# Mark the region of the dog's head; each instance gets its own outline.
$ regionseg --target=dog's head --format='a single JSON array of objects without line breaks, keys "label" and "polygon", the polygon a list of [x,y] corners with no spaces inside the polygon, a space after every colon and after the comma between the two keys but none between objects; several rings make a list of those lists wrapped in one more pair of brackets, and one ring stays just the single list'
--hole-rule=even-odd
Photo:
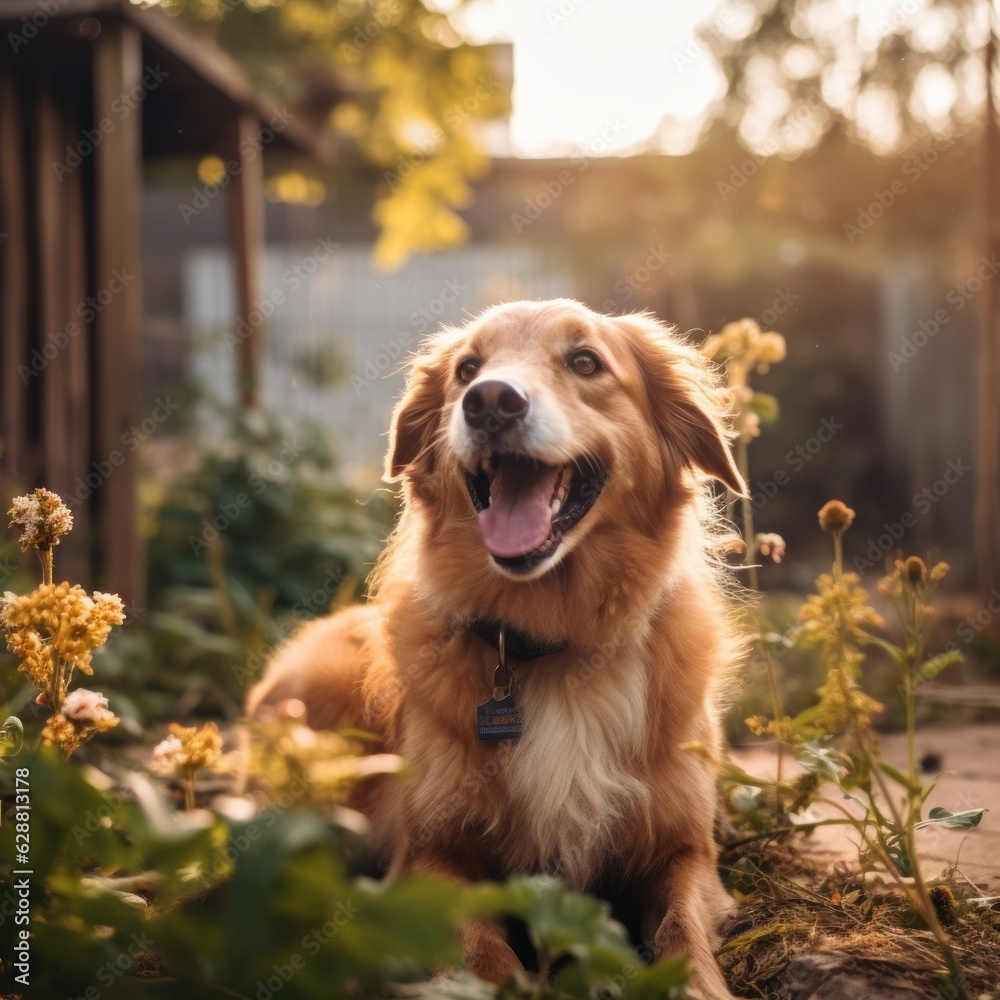
[{"label": "dog's head", "polygon": [[414,361],[407,389],[393,415],[386,469],[387,481],[410,480],[410,503],[436,505],[441,516],[457,509],[454,543],[474,545],[503,576],[526,579],[539,577],[590,540],[628,526],[655,539],[657,523],[691,498],[692,471],[714,477],[739,494],[745,489],[726,442],[714,373],[698,352],[646,314],[617,317],[602,316],[569,299],[546,302],[520,302],[494,307],[461,329],[446,329],[430,340]]}]

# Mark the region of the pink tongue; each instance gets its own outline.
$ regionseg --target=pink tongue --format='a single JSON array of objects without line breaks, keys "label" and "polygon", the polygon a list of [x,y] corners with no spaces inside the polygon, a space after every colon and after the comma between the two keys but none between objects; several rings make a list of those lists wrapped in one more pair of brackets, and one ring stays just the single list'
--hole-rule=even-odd
[{"label": "pink tongue", "polygon": [[513,558],[528,554],[542,545],[550,533],[551,525],[550,504],[560,469],[542,465],[536,468],[528,468],[505,458],[490,486],[490,506],[478,513],[479,524],[484,543],[491,554],[501,558]]}]

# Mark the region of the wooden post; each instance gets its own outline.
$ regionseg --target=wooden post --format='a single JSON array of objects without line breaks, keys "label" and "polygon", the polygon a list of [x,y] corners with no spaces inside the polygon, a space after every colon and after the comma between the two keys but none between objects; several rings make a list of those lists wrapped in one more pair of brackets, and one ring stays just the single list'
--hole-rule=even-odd
[{"label": "wooden post", "polygon": [[[87,246],[86,199],[84,171],[82,166],[63,177],[63,244],[66,301],[68,305],[67,324],[79,324],[80,333],[71,337],[65,351],[67,364],[64,411],[67,422],[67,500],[74,512],[74,530],[71,536],[79,552],[81,568],[76,578],[92,582],[93,527],[86,479],[91,473],[91,421],[93,401],[89,360],[94,333],[93,327],[83,322],[81,314],[87,293]],[[73,102],[66,100],[63,149],[80,141],[80,120]],[[86,573],[84,564],[92,571]]]},{"label": "wooden post", "polygon": [[0,68],[0,347],[2,362],[2,383],[3,469],[10,486],[27,488],[28,407],[30,352],[28,337],[28,252],[24,192],[22,108],[17,79],[8,65]]},{"label": "wooden post", "polygon": [[[121,595],[128,605],[145,603],[144,543],[140,535],[137,482],[137,454],[123,446],[123,434],[137,422],[141,405],[139,343],[141,320],[141,104],[109,131],[96,151],[96,209],[95,218],[96,260],[92,292],[101,308],[96,317],[96,460],[108,474],[97,492],[105,587]],[[141,37],[135,26],[108,16],[94,45],[94,116],[98,121],[116,98],[140,85],[142,74]]]},{"label": "wooden post", "polygon": [[[1000,585],[1000,282],[987,282],[980,337],[976,475],[974,520],[979,583],[985,595]],[[986,120],[984,128],[985,160],[984,195],[986,223],[985,243],[987,256],[1000,255],[1000,120],[996,97],[1000,27],[995,2],[988,4],[991,22],[986,54],[987,97],[985,110]]]},{"label": "wooden post", "polygon": [[261,273],[265,248],[263,151],[260,144],[260,123],[256,115],[241,110],[236,117],[233,129],[232,147],[227,161],[235,163],[237,167],[231,182],[228,206],[230,220],[230,247],[234,278],[236,326],[232,333],[238,342],[238,360],[239,398],[243,408],[260,406],[260,381],[265,331],[263,325],[258,306],[261,300]]},{"label": "wooden post", "polygon": [[62,133],[57,103],[48,78],[44,74],[39,84],[35,114],[37,125],[35,158],[37,239],[38,243],[37,278],[39,289],[37,346],[46,362],[38,378],[42,397],[41,413],[43,452],[43,476],[46,487],[63,494],[69,485],[65,480],[69,442],[67,438],[69,421],[65,412],[67,358],[63,339],[67,310],[62,250],[64,242],[62,188],[50,165],[60,159]]}]

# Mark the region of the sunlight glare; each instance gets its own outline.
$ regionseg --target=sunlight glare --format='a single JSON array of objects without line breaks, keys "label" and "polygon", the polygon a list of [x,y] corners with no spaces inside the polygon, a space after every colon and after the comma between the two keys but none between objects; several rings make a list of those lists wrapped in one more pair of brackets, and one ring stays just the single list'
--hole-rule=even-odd
[{"label": "sunlight glare", "polygon": [[[754,24],[755,14],[743,19],[745,3],[723,4],[721,0],[702,6],[627,0],[612,5],[576,0],[480,0],[455,11],[454,19],[462,33],[479,41],[507,39],[514,42],[514,84],[511,141],[516,154],[529,156],[625,152],[673,141],[679,146],[669,152],[685,152],[697,136],[705,110],[721,94],[722,76],[708,48],[697,36],[698,30],[741,34]],[[680,120],[681,126],[661,128],[667,116]]]},{"label": "sunlight glare", "polygon": [[855,122],[860,137],[871,146],[876,153],[887,155],[896,147],[901,137],[901,126],[893,93],[885,88],[874,86],[870,86],[859,95],[855,107]]},{"label": "sunlight glare", "polygon": [[935,132],[940,133],[950,129],[950,114],[958,96],[955,80],[945,66],[935,63],[923,67],[917,75],[909,104],[910,110],[914,117],[925,122]]}]

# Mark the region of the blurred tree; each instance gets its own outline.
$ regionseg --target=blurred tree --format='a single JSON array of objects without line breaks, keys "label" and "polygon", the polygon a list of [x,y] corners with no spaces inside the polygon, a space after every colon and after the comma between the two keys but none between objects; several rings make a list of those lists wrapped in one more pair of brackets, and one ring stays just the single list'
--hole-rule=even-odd
[{"label": "blurred tree", "polygon": [[[985,167],[985,248],[990,256],[1000,253],[1000,129],[998,125],[997,38],[1000,22],[997,0],[878,0],[871,2],[832,0],[734,0],[702,24],[701,41],[716,55],[727,82],[715,113],[737,129],[743,142],[758,153],[793,155],[816,146],[828,131],[837,128],[883,155],[899,153],[931,136],[947,136],[974,131],[983,137]],[[980,582],[987,591],[1000,583],[1000,288],[990,286],[983,314],[979,358],[979,400],[975,517]]]},{"label": "blurred tree", "polygon": [[375,248],[376,260],[387,269],[402,265],[410,254],[460,244],[466,237],[466,225],[456,212],[470,201],[469,180],[484,173],[489,163],[474,137],[475,125],[509,110],[509,82],[499,77],[493,50],[465,45],[443,12],[429,10],[418,0],[155,0],[162,8],[200,26],[242,63],[256,84],[326,133],[345,154],[356,149],[383,174],[373,215],[381,230]]},{"label": "blurred tree", "polygon": [[726,78],[726,90],[715,112],[737,128],[743,141],[759,151],[770,139],[782,151],[795,152],[815,145],[826,131],[837,126],[882,154],[898,152],[931,133],[942,135],[980,123],[985,88],[983,55],[990,33],[990,0],[878,0],[864,3],[833,0],[739,0],[724,7],[701,25],[700,40],[713,52]]}]

